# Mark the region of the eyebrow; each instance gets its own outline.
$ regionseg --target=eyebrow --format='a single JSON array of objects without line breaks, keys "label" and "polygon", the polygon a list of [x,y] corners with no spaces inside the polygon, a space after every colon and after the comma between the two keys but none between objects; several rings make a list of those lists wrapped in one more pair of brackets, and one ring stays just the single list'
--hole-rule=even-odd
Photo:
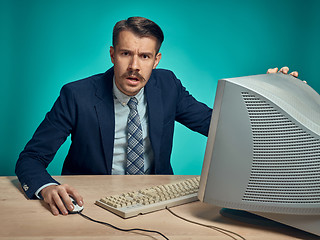
[{"label": "eyebrow", "polygon": [[[140,52],[139,55],[149,55],[153,56],[154,54],[151,52]],[[122,48],[124,49],[119,49],[120,52],[129,52],[131,53],[134,52],[128,49]]]}]

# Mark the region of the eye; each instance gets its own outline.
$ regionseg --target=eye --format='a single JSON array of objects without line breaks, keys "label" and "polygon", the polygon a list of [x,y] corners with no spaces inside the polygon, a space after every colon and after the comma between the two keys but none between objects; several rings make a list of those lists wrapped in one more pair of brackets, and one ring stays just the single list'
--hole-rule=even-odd
[{"label": "eye", "polygon": [[142,57],[144,59],[149,59],[151,57],[149,55],[145,54],[143,54]]},{"label": "eye", "polygon": [[125,56],[129,56],[129,52],[128,51],[124,51],[120,53],[122,54],[120,55]]}]

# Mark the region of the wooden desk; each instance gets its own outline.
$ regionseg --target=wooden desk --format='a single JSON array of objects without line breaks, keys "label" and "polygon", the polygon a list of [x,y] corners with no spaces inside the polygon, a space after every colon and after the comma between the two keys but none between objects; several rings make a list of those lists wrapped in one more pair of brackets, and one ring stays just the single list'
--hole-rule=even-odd
[{"label": "wooden desk", "polygon": [[[61,239],[65,240],[76,239],[88,239],[92,240],[101,239],[147,239],[154,240],[163,238],[156,234],[142,233],[128,233],[115,230],[109,227],[88,221],[79,215],[53,216],[44,202],[39,200],[27,200],[23,193],[16,177],[0,177],[0,240],[7,239],[22,239],[26,240],[51,239]],[[167,209],[125,220],[95,205],[95,201],[105,195],[117,194],[122,192],[154,185],[167,183],[189,176],[60,176],[55,178],[62,183],[67,183],[77,189],[84,196],[85,204],[83,213],[97,220],[108,222],[122,228],[142,228],[160,231],[170,239],[195,239],[199,240],[210,239],[232,239],[214,230],[186,222],[174,216]],[[261,226],[254,226],[236,221],[220,216],[218,207],[199,202],[196,202],[172,208],[175,213],[194,221],[227,229],[242,235],[248,240],[293,239],[318,239],[313,235],[287,227],[274,228]]]}]

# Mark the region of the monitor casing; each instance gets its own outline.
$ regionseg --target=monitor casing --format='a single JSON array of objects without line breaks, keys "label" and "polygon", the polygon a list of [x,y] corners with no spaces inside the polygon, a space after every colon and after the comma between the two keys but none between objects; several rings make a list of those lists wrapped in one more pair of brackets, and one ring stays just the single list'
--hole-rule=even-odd
[{"label": "monitor casing", "polygon": [[216,95],[202,171],[198,196],[201,201],[209,203],[226,208],[245,210],[315,234],[320,235],[320,96],[306,83],[294,77],[280,73],[266,74],[219,80]]}]

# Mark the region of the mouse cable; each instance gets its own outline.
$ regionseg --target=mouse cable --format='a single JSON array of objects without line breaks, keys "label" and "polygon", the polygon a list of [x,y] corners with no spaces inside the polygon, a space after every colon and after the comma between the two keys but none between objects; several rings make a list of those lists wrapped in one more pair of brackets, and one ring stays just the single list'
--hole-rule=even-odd
[{"label": "mouse cable", "polygon": [[87,219],[96,223],[97,223],[111,227],[117,230],[126,232],[135,231],[140,231],[144,232],[155,233],[160,235],[167,240],[170,240],[165,235],[160,232],[152,230],[142,229],[138,228],[128,229],[123,229],[115,226],[109,223],[100,221],[93,219],[86,215],[81,212],[78,212],[78,214]]},{"label": "mouse cable", "polygon": [[[181,219],[190,223],[191,223],[205,227],[210,228],[219,232],[226,235],[227,236],[235,240],[237,240],[239,238],[243,240],[247,240],[244,237],[239,234],[229,230],[215,226],[211,225],[208,225],[193,221],[185,218],[173,212],[170,208],[166,208],[171,214]],[[237,236],[238,238],[234,237]]]}]

